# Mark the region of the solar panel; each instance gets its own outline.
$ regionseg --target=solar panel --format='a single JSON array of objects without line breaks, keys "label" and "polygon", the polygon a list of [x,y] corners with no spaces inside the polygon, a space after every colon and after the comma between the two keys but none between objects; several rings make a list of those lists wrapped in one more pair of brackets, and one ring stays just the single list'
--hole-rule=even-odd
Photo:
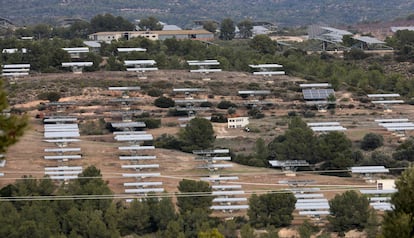
[{"label": "solar panel", "polygon": [[159,168],[159,164],[142,164],[138,165],[122,165],[121,168],[130,169],[128,168],[135,169],[139,169],[154,168]]},{"label": "solar panel", "polygon": [[299,211],[299,215],[329,215],[330,213],[331,212],[324,210],[320,210],[322,211]]},{"label": "solar panel", "polygon": [[306,204],[307,203],[324,203],[324,204],[328,203],[328,200],[325,198],[316,199],[318,198],[313,198],[311,199],[298,199],[296,203],[296,204],[300,203],[298,204],[302,203]]},{"label": "solar panel", "polygon": [[389,131],[403,131],[410,130],[414,130],[414,126],[410,126],[412,127],[391,127],[385,128]]},{"label": "solar panel", "polygon": [[253,72],[253,75],[284,75],[285,73],[285,71],[263,71],[259,72]]},{"label": "solar panel", "polygon": [[206,89],[200,88],[173,88],[173,92],[202,92],[206,91]]},{"label": "solar panel", "polygon": [[117,51],[120,52],[144,52],[147,50],[144,48],[117,48]]},{"label": "solar panel", "polygon": [[142,178],[151,177],[156,177],[160,176],[160,173],[125,173],[121,175],[124,177],[138,177]]},{"label": "solar panel", "polygon": [[139,67],[137,68],[128,68],[125,70],[132,72],[139,72],[152,71],[156,71],[159,69],[156,67]]},{"label": "solar panel", "polygon": [[386,123],[401,122],[407,122],[410,120],[406,118],[397,119],[399,118],[395,119],[376,119],[375,122],[380,123]]},{"label": "solar panel", "polygon": [[262,64],[252,65],[253,64],[249,65],[249,67],[254,68],[279,68],[283,67],[283,65],[277,64]]},{"label": "solar panel", "polygon": [[65,180],[76,179],[79,177],[76,175],[54,175],[50,176],[50,179],[55,180]]},{"label": "solar panel", "polygon": [[10,72],[17,72],[15,73],[20,72],[27,72],[31,70],[27,68],[17,68],[15,69],[3,69],[2,71],[3,73]]},{"label": "solar panel", "polygon": [[391,197],[370,197],[369,200],[373,202],[383,202],[390,201],[391,199]]},{"label": "solar panel", "polygon": [[128,182],[124,183],[124,186],[127,187],[134,186],[138,187],[155,186],[160,186],[164,183],[160,182]]},{"label": "solar panel", "polygon": [[232,202],[242,202],[247,201],[247,198],[241,197],[217,197],[212,200],[213,203],[221,203],[225,202],[223,203]]},{"label": "solar panel", "polygon": [[156,156],[119,156],[119,159],[122,160],[145,160],[156,159]]},{"label": "solar panel", "polygon": [[404,103],[404,101],[402,100],[384,100],[380,101],[372,101],[372,103],[377,104],[393,104]]},{"label": "solar panel", "polygon": [[382,190],[370,189],[362,189],[359,191],[363,194],[391,194],[397,192],[397,190],[395,189]]},{"label": "solar panel", "polygon": [[343,131],[347,130],[347,129],[341,126],[332,126],[324,127],[320,126],[322,127],[311,127],[312,131],[317,132],[324,132],[339,131]]},{"label": "solar panel", "polygon": [[133,145],[135,146],[128,146],[118,147],[119,150],[152,150],[156,148],[153,146],[139,146]]},{"label": "solar panel", "polygon": [[322,198],[325,196],[322,194],[294,194],[294,195],[298,200],[302,199],[317,198]]},{"label": "solar panel", "polygon": [[229,176],[227,177],[207,177],[201,178],[201,180],[206,181],[222,181],[233,180],[237,180],[240,178],[236,176]]},{"label": "solar panel", "polygon": [[47,129],[63,128],[70,129],[78,129],[78,124],[44,124],[44,128]]},{"label": "solar panel", "polygon": [[307,126],[311,127],[324,126],[338,126],[341,124],[338,122],[316,122],[312,123],[307,123]]},{"label": "solar panel", "polygon": [[327,83],[311,83],[309,84],[300,84],[299,86],[302,88],[314,88],[327,87],[331,87],[331,84]]},{"label": "solar panel", "polygon": [[302,92],[305,100],[319,100],[328,98],[330,95],[335,93],[333,89],[303,89]]},{"label": "solar panel", "polygon": [[269,163],[274,167],[300,167],[309,166],[309,163],[305,160],[288,160],[284,161],[274,160],[269,160]]},{"label": "solar panel", "polygon": [[75,170],[83,172],[82,171],[82,166],[60,166],[56,167],[45,167],[45,171],[60,171]]},{"label": "solar panel", "polygon": [[144,127],[146,126],[144,122],[120,122],[116,123],[114,122],[110,124],[113,126],[111,127],[118,128],[123,128],[140,127]]},{"label": "solar panel", "polygon": [[[138,102],[142,100],[141,98],[135,98],[137,97],[132,98],[128,97],[130,98],[121,98],[111,99],[110,102],[118,102],[116,103],[123,102]],[[138,112],[140,112],[139,110]]]},{"label": "solar panel", "polygon": [[400,97],[400,94],[394,94],[390,93],[392,94],[368,94],[367,96],[370,98],[383,98],[396,97]]},{"label": "solar panel", "polygon": [[146,134],[142,135],[116,135],[115,138],[118,141],[146,141],[153,140],[153,136],[149,134]]},{"label": "solar panel", "polygon": [[195,70],[190,70],[190,72],[195,73],[203,73],[216,72],[220,72],[223,70],[219,69],[193,69]]},{"label": "solar panel", "polygon": [[71,47],[69,48],[62,48],[62,50],[67,51],[69,53],[87,53],[89,52],[89,48],[87,47]]},{"label": "solar panel", "polygon": [[156,64],[156,61],[154,60],[126,60],[125,59],[124,64],[128,66],[133,65],[152,65]]},{"label": "solar panel", "polygon": [[5,69],[10,69],[25,68],[30,68],[30,64],[7,64],[2,66],[4,70]]},{"label": "solar panel", "polygon": [[110,90],[117,91],[126,91],[141,90],[141,87],[137,86],[130,86],[128,87],[111,87],[107,88]]},{"label": "solar panel", "polygon": [[221,189],[240,189],[243,187],[240,185],[212,185],[212,189],[220,190]]},{"label": "solar panel", "polygon": [[208,167],[206,168],[230,168],[234,166],[231,164],[210,164],[206,166]]},{"label": "solar panel", "polygon": [[388,173],[389,171],[389,169],[388,169],[383,166],[359,166],[357,167],[351,167],[351,172],[354,173]]},{"label": "solar panel", "polygon": [[80,152],[81,150],[81,148],[46,148],[45,147],[44,152],[54,152],[58,153],[69,152]]},{"label": "solar panel", "polygon": [[206,102],[209,100],[205,99],[177,99],[173,101],[177,104],[182,104],[195,103],[199,103]]},{"label": "solar panel", "polygon": [[297,185],[305,185],[313,183],[315,183],[315,180],[279,180],[279,184]]},{"label": "solar panel", "polygon": [[77,175],[83,172],[81,171],[45,171],[45,175]]},{"label": "solar panel", "polygon": [[61,143],[74,142],[78,142],[81,140],[79,139],[71,139],[65,138],[63,139],[50,139],[44,140],[45,142],[54,143]]},{"label": "solar panel", "polygon": [[240,210],[247,209],[250,207],[247,205],[216,205],[209,207],[213,210]]},{"label": "solar panel", "polygon": [[51,156],[44,156],[44,159],[51,160],[58,160],[75,159],[81,159],[81,155],[55,155]]},{"label": "solar panel", "polygon": [[148,132],[144,131],[114,131],[113,134],[116,135],[148,135]]},{"label": "solar panel", "polygon": [[44,138],[69,138],[78,137],[80,136],[79,132],[71,132],[65,131],[62,131],[58,132],[45,132],[44,134]]},{"label": "solar panel", "polygon": [[296,203],[295,205],[295,209],[300,210],[307,210],[324,209],[328,209],[330,208],[329,203]]},{"label": "solar panel", "polygon": [[252,95],[267,95],[271,93],[271,91],[269,90],[241,90],[237,92],[239,93],[237,94],[242,95],[247,95],[245,94]]},{"label": "solar panel", "polygon": [[212,195],[217,196],[222,196],[237,195],[244,194],[244,191],[240,190],[235,190],[237,191],[231,190],[227,190],[229,191],[212,191]]},{"label": "solar panel", "polygon": [[92,66],[93,64],[93,62],[63,62],[62,65],[62,67],[85,67]]},{"label": "solar panel", "polygon": [[159,192],[164,192],[164,188],[142,188],[140,189],[125,189],[125,193],[142,193]]},{"label": "solar panel", "polygon": [[66,118],[46,118],[42,121],[46,123],[61,122],[77,122],[77,118],[72,117],[68,117]]},{"label": "solar panel", "polygon": [[229,149],[214,149],[212,150],[195,150],[191,152],[194,154],[200,155],[211,154],[224,154],[229,153]]},{"label": "solar panel", "polygon": [[191,66],[204,66],[217,65],[221,65],[219,64],[221,63],[216,60],[187,60],[187,63]]},{"label": "solar panel", "polygon": [[393,210],[393,206],[389,203],[381,202],[377,203],[370,203],[371,206],[376,210],[386,211],[390,211]]},{"label": "solar panel", "polygon": [[11,77],[17,76],[15,77],[20,76],[26,76],[30,74],[26,72],[14,72],[12,73],[3,73],[0,75],[5,76],[13,76]]}]

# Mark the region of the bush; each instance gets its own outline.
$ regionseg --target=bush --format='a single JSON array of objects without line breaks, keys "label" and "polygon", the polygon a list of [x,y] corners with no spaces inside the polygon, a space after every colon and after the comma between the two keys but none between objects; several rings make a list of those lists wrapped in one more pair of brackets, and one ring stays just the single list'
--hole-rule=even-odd
[{"label": "bush", "polygon": [[174,107],[175,105],[174,99],[173,101],[172,99],[167,97],[162,96],[154,100],[154,105],[161,108],[167,108]]},{"label": "bush", "polygon": [[382,135],[380,135],[373,133],[367,133],[363,138],[361,142],[361,149],[366,150],[373,150],[383,145],[383,139]]},{"label": "bush", "polygon": [[145,118],[137,120],[144,122],[146,124],[146,128],[150,129],[159,128],[161,125],[161,119]]},{"label": "bush", "polygon": [[231,107],[236,108],[237,106],[237,105],[229,101],[226,101],[224,100],[220,102],[217,106],[217,108],[222,109],[229,109]]},{"label": "bush", "polygon": [[51,102],[55,102],[59,101],[60,97],[61,99],[61,94],[58,92],[43,92],[45,93],[41,93],[38,95],[38,99],[43,100],[47,100]]},{"label": "bush", "polygon": [[211,122],[223,123],[227,123],[227,117],[225,115],[221,114],[213,114],[211,118]]},{"label": "bush", "polygon": [[200,107],[211,107],[214,105],[212,103],[207,101],[208,102],[204,102],[200,103]]},{"label": "bush", "polygon": [[152,88],[148,90],[147,93],[149,96],[154,97],[158,97],[162,96],[163,93],[162,90],[156,88]]},{"label": "bush", "polygon": [[155,139],[154,143],[155,147],[159,148],[172,149],[179,150],[181,146],[181,142],[175,137],[172,135],[166,134],[162,134],[161,136]]}]

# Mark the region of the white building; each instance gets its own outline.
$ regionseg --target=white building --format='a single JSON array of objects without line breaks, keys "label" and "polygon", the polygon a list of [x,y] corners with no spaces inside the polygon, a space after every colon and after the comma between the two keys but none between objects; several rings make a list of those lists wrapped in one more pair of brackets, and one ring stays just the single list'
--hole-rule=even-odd
[{"label": "white building", "polygon": [[395,180],[393,179],[378,179],[377,182],[377,190],[390,190],[395,189]]},{"label": "white building", "polygon": [[228,118],[228,128],[242,128],[246,127],[249,123],[249,117],[231,117],[233,118]]}]

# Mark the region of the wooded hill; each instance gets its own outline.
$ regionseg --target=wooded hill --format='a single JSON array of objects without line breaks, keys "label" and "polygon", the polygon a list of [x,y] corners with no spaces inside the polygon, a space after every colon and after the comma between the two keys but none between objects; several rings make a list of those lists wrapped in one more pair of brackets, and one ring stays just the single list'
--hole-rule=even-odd
[{"label": "wooded hill", "polygon": [[190,0],[181,1],[173,0],[166,1],[152,0],[135,1],[131,0],[92,1],[78,0],[33,0],[29,1],[23,0],[3,0],[0,12],[0,16],[11,20],[20,25],[28,25],[40,22],[54,22],[59,19],[66,18],[80,18],[89,19],[98,14],[108,13],[125,17],[131,20],[150,16],[154,16],[163,21],[185,27],[190,27],[194,20],[209,19],[220,21],[224,18],[231,18],[238,21],[248,18],[254,21],[267,21],[283,26],[302,26],[322,22],[339,25],[347,25],[367,21],[371,22],[389,20],[406,17],[414,11],[414,1],[392,0],[387,1],[371,0],[359,1],[355,0],[341,1],[337,0],[327,1],[310,0],[306,1],[296,0],[254,0],[250,1],[236,0],[216,0],[212,1]]}]

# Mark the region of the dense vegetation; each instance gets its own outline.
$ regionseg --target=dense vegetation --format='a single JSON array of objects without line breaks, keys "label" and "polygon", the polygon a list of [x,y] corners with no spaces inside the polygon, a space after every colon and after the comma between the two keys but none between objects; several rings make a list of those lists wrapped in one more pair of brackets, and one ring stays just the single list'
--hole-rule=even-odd
[{"label": "dense vegetation", "polygon": [[309,25],[317,22],[332,23],[339,25],[348,25],[358,22],[388,20],[405,17],[412,13],[414,7],[413,3],[400,0],[381,1],[377,0],[368,0],[362,1],[350,0],[345,2],[336,0],[327,2],[294,0],[284,1],[260,0],[247,1],[239,0],[225,0],[203,1],[199,0],[171,1],[147,0],[138,1],[128,0],[96,1],[92,2],[81,0],[64,0],[58,1],[50,0],[18,1],[5,0],[0,11],[0,16],[4,17],[23,25],[34,22],[55,22],[63,18],[71,18],[75,16],[85,19],[89,19],[98,14],[105,12],[117,15],[121,15],[131,20],[154,15],[161,20],[170,24],[175,24],[185,27],[191,26],[193,20],[212,19],[218,21],[229,17],[239,21],[249,18],[255,21],[266,21],[276,23],[283,26],[298,26]]}]

